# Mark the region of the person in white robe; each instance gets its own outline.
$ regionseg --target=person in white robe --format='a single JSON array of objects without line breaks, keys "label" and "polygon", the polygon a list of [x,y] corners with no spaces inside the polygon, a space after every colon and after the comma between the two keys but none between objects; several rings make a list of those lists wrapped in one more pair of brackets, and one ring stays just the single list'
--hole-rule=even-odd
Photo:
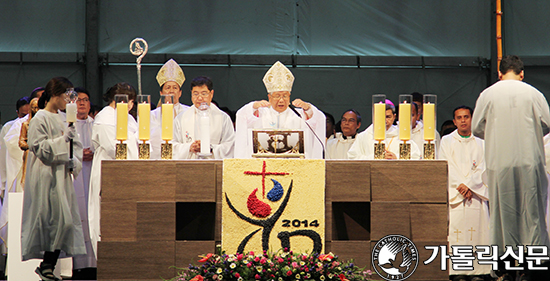
[{"label": "person in white robe", "polygon": [[[93,250],[97,260],[97,242],[100,241],[100,225],[101,185],[101,160],[114,160],[116,156],[116,132],[117,116],[115,106],[115,95],[120,94],[128,95],[129,104],[128,109],[130,111],[136,98],[136,91],[129,83],[121,82],[109,88],[104,95],[104,99],[108,104],[96,115],[92,129],[92,136],[91,140],[94,154],[92,165],[89,192],[88,215],[90,238]],[[134,118],[129,113],[128,118],[128,140],[126,140],[127,148],[127,159],[138,159],[138,125]]]},{"label": "person in white robe", "polygon": [[[484,141],[471,134],[471,118],[473,110],[466,106],[460,106],[453,111],[454,121],[457,129],[450,134],[443,137],[440,148],[439,159],[448,161],[448,179],[449,221],[448,236],[449,246],[460,245],[472,245],[475,249],[475,245],[489,245],[489,191],[482,177],[485,169],[484,152]],[[452,281],[459,276],[467,275],[472,278],[476,277],[483,281],[483,276],[491,273],[491,265],[481,265],[474,261],[474,271],[455,271],[451,266],[449,272]]]},{"label": "person in white robe", "polygon": [[361,125],[361,116],[355,109],[350,109],[345,111],[341,118],[341,128],[342,132],[336,133],[334,138],[327,139],[326,155],[326,159],[348,159],[348,152],[351,147],[355,141],[356,136],[357,132]]},{"label": "person in white robe", "polygon": [[277,129],[300,130],[304,131],[304,150],[306,159],[323,159],[324,153],[324,143],[323,136],[326,136],[326,119],[323,113],[310,103],[298,99],[292,100],[292,105],[296,107],[296,113],[289,108],[290,102],[290,98],[294,77],[288,68],[278,61],[268,70],[264,77],[263,81],[268,93],[268,101],[264,100],[250,102],[237,111],[236,118],[235,158],[251,158],[253,152],[252,129]]},{"label": "person in white robe", "polygon": [[[422,120],[420,120],[419,107],[417,102],[413,102],[412,111],[412,118],[411,122],[412,126],[411,135],[411,141],[415,142],[421,153],[421,156],[423,156],[424,142],[424,129]],[[436,157],[439,150],[439,144],[441,138],[439,132],[435,131],[435,143],[434,141],[436,152]]]},{"label": "person in white robe", "polygon": [[1,191],[2,199],[2,212],[0,212],[0,240],[2,244],[0,250],[1,254],[7,254],[7,247],[8,210],[9,192],[21,192],[21,185],[17,186],[17,179],[21,180],[21,170],[23,162],[23,152],[19,147],[19,138],[22,124],[29,119],[30,100],[29,97],[22,97],[16,101],[16,108],[17,118],[6,123],[2,129],[1,133],[0,156],[1,163],[0,167],[2,183]]},{"label": "person in white robe", "polygon": [[86,248],[86,255],[77,256],[72,258],[72,276],[73,280],[95,279],[93,272],[97,265],[90,238],[88,215],[88,202],[91,171],[94,152],[92,150],[92,134],[93,120],[88,114],[90,110],[90,96],[88,91],[83,88],[75,88],[75,91],[78,95],[77,102],[77,120],[75,124],[78,135],[83,147],[83,153],[82,170],[78,176],[74,180],[74,185],[76,197],[78,202],[84,235],[84,239]]},{"label": "person in white robe", "polygon": [[[187,110],[190,106],[179,103],[179,100],[182,94],[181,88],[186,79],[183,71],[174,59],[170,59],[163,65],[157,74],[156,78],[160,88],[160,96],[169,95],[174,95],[175,102],[174,105],[174,118]],[[150,136],[151,150],[150,159],[161,159],[161,143],[163,142],[161,139],[161,125],[162,121],[161,108],[159,105],[156,109],[152,110],[151,115],[150,124],[151,132]]]},{"label": "person in white robe", "polygon": [[[72,87],[71,81],[63,77],[57,77],[50,80],[41,99],[47,103],[44,110],[40,110],[31,120],[28,132],[28,142],[29,152],[25,184],[21,232],[21,246],[22,260],[37,259],[44,259],[35,271],[43,280],[57,280],[53,273],[58,258],[62,252],[67,256],[72,256],[85,254],[84,238],[73,183],[73,177],[78,175],[81,169],[82,147],[74,126],[66,126],[57,111],[64,109],[68,100],[66,90]],[[69,139],[74,139],[73,149],[74,153],[73,159],[69,157]]]},{"label": "person in white robe", "polygon": [[[517,251],[517,245],[537,245],[550,247],[550,241],[545,220],[545,210],[547,205],[548,181],[546,175],[543,136],[549,131],[550,113],[548,104],[543,94],[532,86],[522,81],[524,77],[523,63],[518,56],[507,56],[501,61],[499,69],[499,81],[483,91],[478,98],[472,122],[473,134],[485,140],[485,156],[490,200],[490,244],[499,246],[499,255],[503,255],[507,245],[512,245]],[[518,272],[500,272],[497,274],[512,275]],[[527,272],[523,274],[530,274],[535,272]]]},{"label": "person in white robe", "polygon": [[[395,111],[395,107],[392,102],[386,99],[386,111],[385,115],[386,131],[384,143],[385,143],[385,159],[399,159],[400,155],[399,150],[399,130],[398,126],[393,125],[396,116]],[[374,137],[373,125],[372,124],[365,130],[358,134],[355,141],[348,152],[348,159],[365,160],[374,160],[374,146],[375,142]],[[411,159],[420,159],[421,155],[419,149],[414,142],[410,142],[411,148]]]},{"label": "person in white robe", "polygon": [[[191,93],[193,105],[190,109],[178,115],[175,120],[174,125],[174,136],[173,159],[196,159],[200,158],[213,159],[233,158],[235,134],[231,120],[229,116],[218,108],[215,104],[211,102],[214,94],[213,83],[210,77],[200,76],[193,79],[191,86]],[[206,110],[209,117],[209,134],[210,148],[206,150],[210,151],[211,155],[199,157],[201,150],[201,129],[199,121],[201,110]]]},{"label": "person in white robe", "polygon": [[[544,136],[545,160],[546,160],[546,168],[547,176],[549,184],[549,189],[550,187],[550,134],[548,134]],[[546,222],[547,230],[550,235],[550,192],[548,192],[547,197],[546,218]]]}]

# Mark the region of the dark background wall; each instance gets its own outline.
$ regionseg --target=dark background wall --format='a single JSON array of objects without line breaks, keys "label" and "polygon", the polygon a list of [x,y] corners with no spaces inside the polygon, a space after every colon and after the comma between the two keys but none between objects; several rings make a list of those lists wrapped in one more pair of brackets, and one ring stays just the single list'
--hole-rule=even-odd
[{"label": "dark background wall", "polygon": [[[129,53],[129,43],[138,36],[148,41],[149,50],[143,61],[142,84],[144,94],[151,94],[153,101],[158,100],[159,90],[155,77],[160,66],[171,57],[181,64],[187,78],[181,102],[189,104],[189,80],[198,75],[207,75],[215,80],[215,100],[235,111],[249,101],[267,98],[261,79],[270,65],[279,59],[290,67],[296,78],[292,95],[311,102],[321,109],[333,114],[337,119],[345,109],[354,108],[360,111],[364,119],[362,130],[371,123],[371,95],[382,92],[396,103],[399,94],[415,92],[436,94],[438,98],[438,124],[452,117],[451,111],[455,106],[465,104],[473,107],[480,92],[495,81],[494,0],[432,1],[410,0],[405,1],[319,0],[169,1],[136,1],[62,0],[56,1],[0,0],[0,109],[3,122],[15,118],[15,101],[39,86],[44,86],[53,76],[67,76],[75,85],[88,87],[92,92],[94,103],[102,104],[101,95],[109,86],[121,81],[127,81],[137,86],[135,57]],[[519,54],[526,63],[526,81],[550,95],[550,41],[546,31],[549,21],[547,14],[550,5],[549,1],[503,1],[504,54]]]}]

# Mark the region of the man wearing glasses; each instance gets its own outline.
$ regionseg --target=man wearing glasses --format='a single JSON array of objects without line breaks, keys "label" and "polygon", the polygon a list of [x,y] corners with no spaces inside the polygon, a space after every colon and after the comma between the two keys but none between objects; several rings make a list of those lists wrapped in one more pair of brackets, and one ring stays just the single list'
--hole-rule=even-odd
[{"label": "man wearing glasses", "polygon": [[[191,83],[191,97],[193,104],[188,110],[177,116],[174,122],[174,136],[173,159],[221,159],[233,157],[235,134],[232,121],[228,115],[211,102],[214,94],[213,83],[210,77],[200,76],[193,79]],[[201,128],[199,121],[201,110],[205,110],[209,120],[210,140],[210,156],[200,155],[201,149],[200,132]]]},{"label": "man wearing glasses", "polygon": [[239,110],[236,115],[236,139],[235,158],[251,158],[253,150],[252,135],[252,129],[279,129],[300,130],[304,131],[304,149],[306,159],[323,159],[323,146],[326,127],[326,119],[324,114],[313,105],[300,99],[294,99],[291,104],[297,108],[296,113],[289,109],[291,92],[292,86],[295,78],[288,68],[278,61],[270,68],[264,77],[263,81],[268,93],[268,101],[264,100],[250,102]]}]

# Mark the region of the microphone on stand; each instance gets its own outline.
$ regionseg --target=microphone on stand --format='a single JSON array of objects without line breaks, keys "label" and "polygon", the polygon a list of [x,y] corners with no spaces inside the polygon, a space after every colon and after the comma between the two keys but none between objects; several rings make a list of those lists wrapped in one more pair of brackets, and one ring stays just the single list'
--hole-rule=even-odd
[{"label": "microphone on stand", "polygon": [[[325,146],[323,142],[321,140],[317,135],[315,132],[308,123],[304,121],[305,123],[314,135],[321,145],[322,147],[322,159],[325,159]],[[302,118],[302,117],[296,109],[295,105],[289,104],[289,108],[299,117]]]}]

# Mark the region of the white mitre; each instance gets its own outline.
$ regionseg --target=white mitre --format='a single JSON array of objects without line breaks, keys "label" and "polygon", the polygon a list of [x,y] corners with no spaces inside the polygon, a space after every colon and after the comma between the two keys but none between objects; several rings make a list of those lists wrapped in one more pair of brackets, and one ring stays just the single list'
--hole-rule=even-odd
[{"label": "white mitre", "polygon": [[286,91],[291,92],[292,86],[295,78],[290,70],[283,64],[278,60],[267,72],[264,77],[263,81],[268,93],[271,93],[279,91]]},{"label": "white mitre", "polygon": [[177,83],[181,87],[185,80],[185,76],[181,68],[175,60],[171,59],[162,66],[157,75],[156,78],[158,82],[161,87],[167,82],[172,81]]}]

